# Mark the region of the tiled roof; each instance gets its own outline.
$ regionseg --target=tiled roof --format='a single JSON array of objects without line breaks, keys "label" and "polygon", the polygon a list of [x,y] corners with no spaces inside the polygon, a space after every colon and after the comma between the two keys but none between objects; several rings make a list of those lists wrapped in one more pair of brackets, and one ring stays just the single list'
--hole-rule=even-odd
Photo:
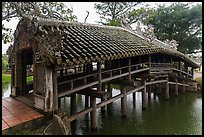
[{"label": "tiled roof", "polygon": [[88,24],[76,23],[72,23],[63,21],[55,20],[49,20],[37,19],[25,18],[20,21],[15,33],[15,39],[14,46],[20,43],[18,40],[23,33],[26,33],[28,42],[35,41],[37,42],[41,53],[47,58],[54,64],[71,66],[79,64],[116,59],[147,54],[160,53],[170,54],[174,56],[178,56],[184,59],[190,63],[196,66],[195,62],[189,59],[183,54],[179,52],[165,47],[160,45],[157,45],[153,43],[131,31],[120,27],[107,26]]}]

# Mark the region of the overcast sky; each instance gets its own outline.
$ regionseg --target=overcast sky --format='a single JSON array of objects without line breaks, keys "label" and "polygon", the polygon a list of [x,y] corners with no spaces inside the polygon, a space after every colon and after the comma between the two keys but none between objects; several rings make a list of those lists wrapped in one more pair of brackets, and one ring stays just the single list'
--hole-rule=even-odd
[{"label": "overcast sky", "polygon": [[[94,8],[94,4],[97,2],[64,2],[66,6],[70,8],[72,7],[73,9],[73,15],[75,15],[77,16],[77,20],[78,22],[82,22],[83,23],[87,15],[87,12],[85,11],[89,11],[89,15],[86,21],[86,23],[97,24],[98,21],[100,21],[99,15],[97,14],[95,9]],[[13,19],[9,22],[4,21],[2,22],[5,26],[6,27],[12,28],[14,31],[18,22],[18,20],[17,19]],[[7,50],[9,45],[13,43],[5,44],[4,45],[2,40],[2,42],[2,54],[6,53],[6,49]],[[158,4],[158,2],[154,3],[156,2],[146,2],[149,4],[153,6],[156,6],[154,5]],[[168,5],[171,3],[169,2],[159,2],[160,4],[164,4]],[[200,1],[199,3],[201,3]]]}]

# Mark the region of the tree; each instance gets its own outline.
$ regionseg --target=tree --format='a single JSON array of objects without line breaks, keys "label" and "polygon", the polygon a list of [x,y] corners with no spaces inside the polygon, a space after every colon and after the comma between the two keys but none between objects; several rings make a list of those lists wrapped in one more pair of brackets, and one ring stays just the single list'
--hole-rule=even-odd
[{"label": "tree", "polygon": [[173,3],[172,5],[165,7],[164,5],[160,5],[157,9],[152,9],[149,15],[144,19],[144,23],[147,25],[151,25],[150,24],[154,26],[154,32],[158,39],[163,40],[173,40],[173,39],[177,41],[179,45],[177,48],[178,48],[178,50],[184,53],[190,53],[195,51],[196,50],[201,49],[201,45],[202,39],[201,41],[202,33],[202,6],[203,5],[199,4],[189,7],[189,3],[185,4],[181,3]]},{"label": "tree", "polygon": [[[60,2],[2,2],[2,21],[7,20],[5,21],[10,21],[12,17],[13,18],[20,18],[26,15],[32,16],[35,17],[39,17],[47,19],[58,19],[70,21],[76,21],[77,19],[77,17],[71,13],[73,13],[73,10],[66,7],[67,6]],[[2,28],[3,32],[2,35],[2,39],[5,44],[13,41],[12,29],[10,28],[5,28],[4,24],[2,24]]]},{"label": "tree", "polygon": [[7,69],[8,65],[8,56],[6,54],[2,54],[2,70],[3,70]]},{"label": "tree", "polygon": [[127,20],[128,16],[132,16],[130,15],[134,13],[132,12],[131,12],[134,7],[141,3],[142,2],[102,2],[99,4],[95,4],[94,8],[95,8],[97,13],[99,14],[101,19],[100,23],[104,24],[105,25],[122,26],[122,25],[126,26],[130,26],[134,21],[131,19]]}]

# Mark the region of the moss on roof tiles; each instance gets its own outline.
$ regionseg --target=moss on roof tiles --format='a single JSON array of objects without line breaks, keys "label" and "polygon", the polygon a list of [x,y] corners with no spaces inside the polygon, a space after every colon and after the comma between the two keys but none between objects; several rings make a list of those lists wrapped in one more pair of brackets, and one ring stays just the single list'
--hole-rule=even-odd
[{"label": "moss on roof tiles", "polygon": [[[133,56],[146,54],[157,53],[162,53],[180,57],[184,58],[187,61],[195,66],[197,64],[183,54],[175,50],[171,49],[162,42],[157,40],[153,42],[149,42],[143,37],[135,33],[130,30],[119,27],[98,25],[91,24],[77,23],[55,20],[36,19],[32,20],[29,16],[28,20],[33,21],[37,24],[35,34],[32,34],[32,36],[40,45],[45,48],[47,54],[51,53],[51,57],[55,55],[54,52],[58,52],[57,49],[59,50],[62,55],[62,63],[68,63],[68,65],[76,65],[76,64],[89,62],[94,60],[101,61],[111,59],[123,58]],[[55,44],[59,46],[60,42],[62,49],[55,47]],[[62,36],[57,42],[56,36]],[[46,43],[46,47],[42,44]]]}]

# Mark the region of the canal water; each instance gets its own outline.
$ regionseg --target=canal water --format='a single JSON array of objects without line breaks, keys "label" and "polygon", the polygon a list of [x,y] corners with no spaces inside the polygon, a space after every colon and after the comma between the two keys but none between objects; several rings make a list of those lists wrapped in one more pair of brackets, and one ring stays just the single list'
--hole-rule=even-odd
[{"label": "canal water", "polygon": [[[178,97],[174,97],[171,93],[169,100],[164,100],[163,95],[157,95],[155,99],[151,94],[151,98],[148,103],[148,107],[146,110],[142,110],[142,106],[141,93],[137,91],[136,96],[136,105],[134,109],[133,107],[132,94],[128,95],[127,107],[128,113],[126,118],[121,118],[121,105],[120,99],[112,103],[112,109],[108,112],[101,112],[101,109],[97,109],[97,115],[98,125],[96,131],[91,131],[90,126],[90,116],[84,116],[76,120],[76,129],[73,129],[73,134],[80,135],[202,135],[202,93],[190,93],[190,92],[182,94],[180,93]],[[69,110],[70,102],[70,98],[66,97],[61,99],[61,107],[69,116],[70,112]],[[77,111],[84,109],[85,100],[83,95],[77,95],[77,102],[78,106]],[[2,97],[10,96],[10,83],[6,84],[2,83],[3,92],[2,93]],[[120,90],[116,89],[113,89],[113,95],[119,94]],[[100,102],[99,98],[96,102]]]}]

